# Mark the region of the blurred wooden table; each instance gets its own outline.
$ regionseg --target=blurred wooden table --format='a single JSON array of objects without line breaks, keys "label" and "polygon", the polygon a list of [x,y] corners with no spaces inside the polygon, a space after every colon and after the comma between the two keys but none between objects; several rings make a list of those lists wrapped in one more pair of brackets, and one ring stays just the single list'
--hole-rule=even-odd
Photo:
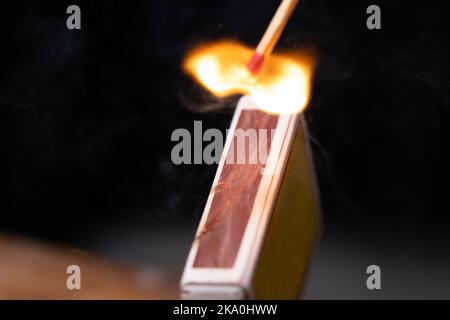
[{"label": "blurred wooden table", "polygon": [[[178,276],[166,273],[162,270],[149,268],[144,270],[139,270],[106,261],[104,257],[95,256],[82,251],[65,248],[0,234],[0,299],[178,299]],[[81,270],[81,290],[69,290],[66,285],[67,278],[71,275],[66,273],[66,268],[71,265],[78,265]]]}]

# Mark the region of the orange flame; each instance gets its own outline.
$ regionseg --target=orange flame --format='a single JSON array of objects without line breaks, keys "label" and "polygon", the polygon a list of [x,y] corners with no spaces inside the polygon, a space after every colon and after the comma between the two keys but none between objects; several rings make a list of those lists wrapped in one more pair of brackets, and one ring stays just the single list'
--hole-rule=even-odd
[{"label": "orange flame", "polygon": [[274,54],[267,58],[261,72],[255,77],[245,67],[255,51],[237,42],[231,41],[221,41],[214,43],[200,46],[191,51],[184,60],[183,69],[217,97],[223,97],[234,94],[243,94],[250,95],[259,107],[269,113],[295,113],[303,111],[309,100],[313,66],[312,59],[293,55],[280,55]]}]

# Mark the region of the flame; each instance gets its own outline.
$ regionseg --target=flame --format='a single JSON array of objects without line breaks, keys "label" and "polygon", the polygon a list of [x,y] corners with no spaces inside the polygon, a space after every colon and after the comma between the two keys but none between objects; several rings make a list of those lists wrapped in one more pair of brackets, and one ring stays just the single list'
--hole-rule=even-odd
[{"label": "flame", "polygon": [[222,41],[199,46],[191,51],[184,60],[183,67],[184,71],[202,84],[205,88],[218,97],[223,97],[235,94],[243,94],[250,95],[258,106],[265,111],[271,113],[295,113],[303,111],[309,101],[311,79],[313,66],[312,59],[293,55],[280,55],[274,54],[267,58],[260,73],[255,77],[245,67],[255,51],[237,42],[231,41]]}]

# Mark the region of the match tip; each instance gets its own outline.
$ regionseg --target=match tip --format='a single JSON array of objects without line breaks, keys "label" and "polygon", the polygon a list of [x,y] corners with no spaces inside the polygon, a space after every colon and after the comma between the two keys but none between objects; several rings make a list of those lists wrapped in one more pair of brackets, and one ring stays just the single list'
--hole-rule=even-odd
[{"label": "match tip", "polygon": [[247,65],[247,69],[254,75],[256,75],[260,71],[264,61],[264,55],[258,54],[260,53],[255,53]]}]

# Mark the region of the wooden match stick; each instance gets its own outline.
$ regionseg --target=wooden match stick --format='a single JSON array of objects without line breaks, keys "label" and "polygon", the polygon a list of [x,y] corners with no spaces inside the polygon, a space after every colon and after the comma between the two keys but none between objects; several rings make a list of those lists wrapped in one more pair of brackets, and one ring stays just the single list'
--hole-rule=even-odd
[{"label": "wooden match stick", "polygon": [[259,43],[254,54],[248,64],[247,68],[254,76],[260,71],[266,57],[271,54],[279,39],[288,21],[295,9],[298,3],[298,0],[283,0],[274,16],[265,33]]}]

